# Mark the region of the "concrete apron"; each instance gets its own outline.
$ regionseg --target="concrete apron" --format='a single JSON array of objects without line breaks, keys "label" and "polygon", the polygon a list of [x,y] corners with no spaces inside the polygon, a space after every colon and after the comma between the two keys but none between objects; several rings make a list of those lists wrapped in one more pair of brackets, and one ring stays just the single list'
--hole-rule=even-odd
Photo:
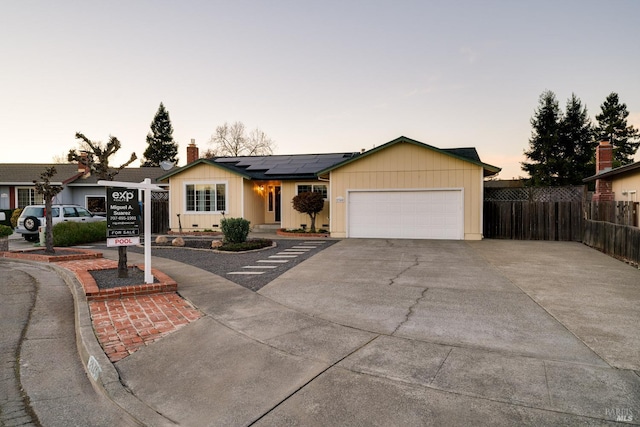
[{"label": "concrete apron", "polygon": [[576,243],[494,241],[468,242],[392,240],[342,240],[279,277],[256,294],[219,277],[185,265],[162,259],[162,270],[178,281],[180,293],[207,314],[205,318],[115,364],[124,382],[136,396],[171,420],[184,425],[283,425],[325,425],[329,424],[398,425],[489,424],[493,425],[594,424],[621,419],[637,422],[640,411],[640,377],[633,370],[640,370],[637,303],[640,299],[640,271]]}]

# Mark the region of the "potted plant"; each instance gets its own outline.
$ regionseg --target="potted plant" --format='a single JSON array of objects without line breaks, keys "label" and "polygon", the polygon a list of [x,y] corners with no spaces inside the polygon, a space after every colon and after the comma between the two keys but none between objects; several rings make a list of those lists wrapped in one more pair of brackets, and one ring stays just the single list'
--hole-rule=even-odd
[{"label": "potted plant", "polygon": [[0,223],[0,252],[3,251],[7,251],[9,250],[8,239],[8,235],[9,237],[12,233],[13,235],[13,230],[10,226],[2,225]]}]

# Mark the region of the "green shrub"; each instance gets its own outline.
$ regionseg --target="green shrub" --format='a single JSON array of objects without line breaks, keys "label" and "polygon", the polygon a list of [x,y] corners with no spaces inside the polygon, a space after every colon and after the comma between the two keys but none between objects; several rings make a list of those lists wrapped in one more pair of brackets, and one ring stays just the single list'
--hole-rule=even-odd
[{"label": "green shrub", "polygon": [[23,209],[21,208],[13,211],[13,212],[11,215],[11,224],[13,228],[16,228],[20,214],[21,214]]},{"label": "green shrub", "polygon": [[225,218],[221,220],[221,229],[224,235],[224,243],[241,243],[245,242],[249,233],[250,229],[250,221],[242,218]]},{"label": "green shrub", "polygon": [[55,225],[52,230],[53,234],[54,246],[63,247],[106,240],[106,221],[89,223],[67,222],[62,222]]},{"label": "green shrub", "polygon": [[4,225],[0,225],[0,237],[6,237],[12,234],[13,234],[13,230],[11,227]]}]

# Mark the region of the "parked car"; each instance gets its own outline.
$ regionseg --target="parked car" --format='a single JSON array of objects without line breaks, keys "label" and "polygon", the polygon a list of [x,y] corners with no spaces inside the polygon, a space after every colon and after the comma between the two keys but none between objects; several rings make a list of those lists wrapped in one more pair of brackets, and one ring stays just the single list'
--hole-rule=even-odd
[{"label": "parked car", "polygon": [[[46,216],[45,205],[29,205],[24,208],[19,218],[15,231],[23,236],[25,240],[34,242],[39,240],[39,226],[46,226]],[[106,217],[95,215],[85,208],[78,205],[68,205],[52,205],[52,224],[54,227],[57,223],[65,221],[84,222],[95,222],[106,221]]]}]

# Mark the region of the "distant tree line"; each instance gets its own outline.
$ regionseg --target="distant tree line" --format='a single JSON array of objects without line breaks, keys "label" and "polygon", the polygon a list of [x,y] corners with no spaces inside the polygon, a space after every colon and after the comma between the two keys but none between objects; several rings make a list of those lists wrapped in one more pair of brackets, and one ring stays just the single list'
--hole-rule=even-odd
[{"label": "distant tree line", "polygon": [[529,149],[524,153],[528,161],[522,162],[522,169],[530,175],[530,185],[544,186],[581,185],[583,179],[595,174],[595,150],[600,140],[607,139],[613,145],[614,168],[633,162],[633,158],[640,145],[640,132],[626,122],[629,115],[626,104],[620,102],[618,94],[612,92],[601,106],[601,113],[595,116],[596,124],[591,123],[586,107],[574,93],[567,101],[565,111],[561,110],[554,91],[546,90],[540,96],[538,106],[531,119],[532,133],[529,143]]}]

